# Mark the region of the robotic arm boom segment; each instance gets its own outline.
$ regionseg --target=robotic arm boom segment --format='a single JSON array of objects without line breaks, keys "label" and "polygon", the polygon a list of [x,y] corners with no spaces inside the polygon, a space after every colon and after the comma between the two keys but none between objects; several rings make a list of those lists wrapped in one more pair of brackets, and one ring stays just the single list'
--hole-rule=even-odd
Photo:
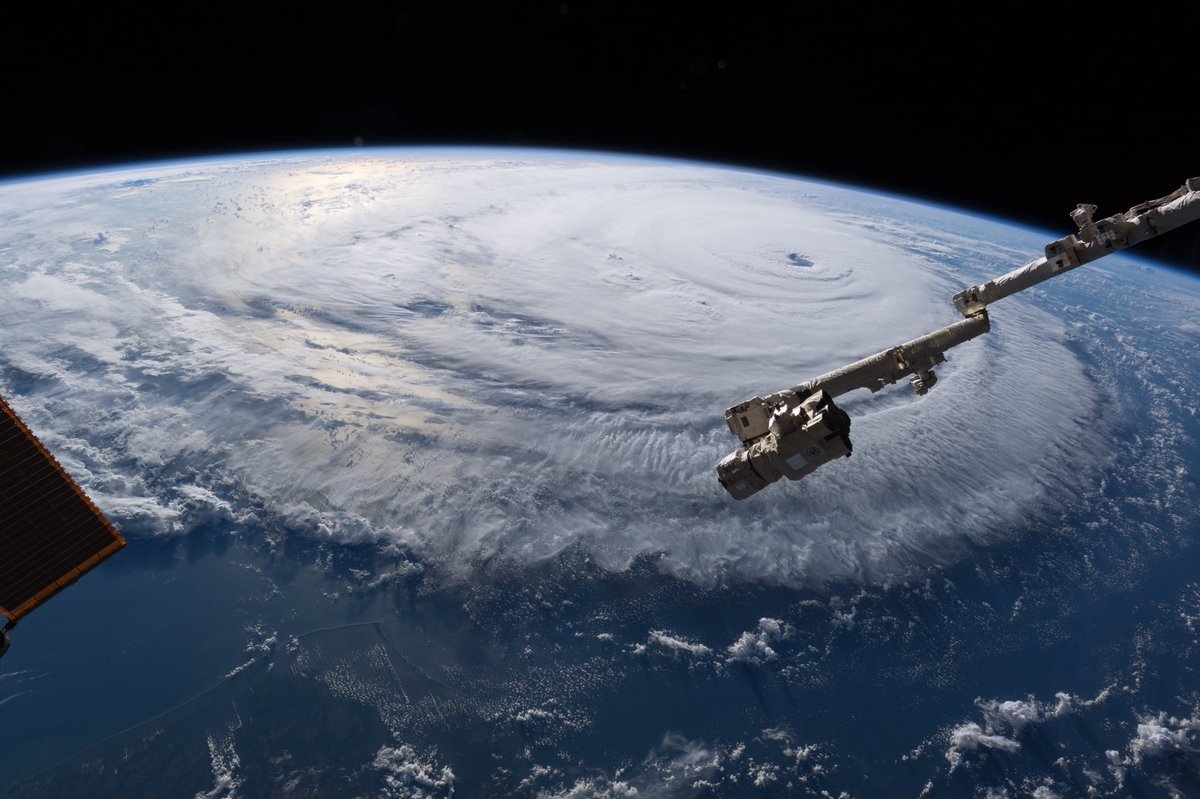
[{"label": "robotic arm boom segment", "polygon": [[850,457],[852,446],[849,437],[850,417],[834,403],[834,397],[862,387],[875,392],[908,376],[918,394],[925,394],[937,381],[933,367],[945,361],[945,350],[986,333],[991,328],[986,311],[767,397],[756,397],[726,410],[728,428],[745,444],[718,465],[718,480],[735,499],[744,499],[784,476],[794,480],[803,478],[820,466],[839,457]]},{"label": "robotic arm boom segment", "polygon": [[937,380],[933,367],[945,361],[945,350],[990,331],[987,305],[1039,283],[1051,277],[1139,243],[1200,218],[1200,178],[1192,178],[1168,196],[1132,207],[1123,213],[1094,222],[1095,205],[1081,205],[1071,214],[1080,231],[1047,245],[1043,257],[991,281],[954,294],[953,303],[966,319],[766,397],[756,397],[727,409],[725,416],[728,426],[744,445],[721,461],[717,468],[719,481],[736,500],[744,499],[784,476],[797,481],[831,460],[852,454],[849,416],[834,403],[834,398],[861,387],[874,392],[906,376],[918,394],[924,395]]},{"label": "robotic arm boom segment", "polygon": [[1200,177],[1190,179],[1176,191],[1164,197],[1134,206],[1127,211],[1097,221],[1093,220],[1095,205],[1079,205],[1071,215],[1079,228],[1078,235],[1072,234],[1046,245],[1043,256],[998,278],[962,291],[952,296],[955,307],[966,317],[981,311],[988,305],[1064,272],[1150,239],[1200,218]]}]

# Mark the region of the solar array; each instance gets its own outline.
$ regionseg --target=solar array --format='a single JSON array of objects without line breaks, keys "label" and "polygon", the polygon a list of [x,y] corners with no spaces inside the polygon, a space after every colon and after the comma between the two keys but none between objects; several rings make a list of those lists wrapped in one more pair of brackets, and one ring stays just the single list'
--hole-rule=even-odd
[{"label": "solar array", "polygon": [[126,545],[123,538],[2,398],[0,398],[0,609],[11,625]]}]

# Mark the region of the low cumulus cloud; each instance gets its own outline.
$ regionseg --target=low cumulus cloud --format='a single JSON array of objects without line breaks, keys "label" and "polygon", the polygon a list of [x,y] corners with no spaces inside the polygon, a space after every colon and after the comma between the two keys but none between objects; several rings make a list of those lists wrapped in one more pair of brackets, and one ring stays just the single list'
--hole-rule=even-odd
[{"label": "low cumulus cloud", "polygon": [[712,653],[712,649],[705,644],[693,641],[663,630],[651,630],[645,644],[637,644],[631,649],[636,654],[644,654],[648,652],[655,652],[677,656],[686,656],[694,658],[708,658]]},{"label": "low cumulus cloud", "polygon": [[[740,793],[747,784],[757,789],[782,790],[789,794],[847,799],[851,795],[836,788],[832,779],[837,769],[813,745],[797,746],[790,733],[779,729],[768,729],[752,741],[750,748],[744,741],[731,746],[690,738],[675,732],[669,733],[638,762],[633,763],[612,775],[596,775],[577,779],[569,784],[542,788],[537,795],[542,799],[666,799]],[[535,767],[536,779],[547,779],[550,770]]]},{"label": "low cumulus cloud", "polygon": [[773,645],[790,637],[792,630],[787,624],[777,619],[764,617],[760,619],[756,630],[744,632],[727,650],[728,660],[754,664],[758,664],[777,659],[777,654]]},{"label": "low cumulus cloud", "polygon": [[1069,693],[1058,692],[1053,702],[1043,703],[1032,696],[1017,700],[977,699],[975,703],[983,718],[983,725],[970,720],[951,729],[947,735],[948,745],[946,757],[954,771],[969,753],[988,750],[1013,753],[1022,749],[1018,739],[1026,729],[1052,718],[1062,717],[1074,712],[1077,706],[1091,706],[1107,695],[1102,693],[1098,699],[1079,701]]},{"label": "low cumulus cloud", "polygon": [[953,767],[957,767],[962,760],[963,754],[982,749],[994,750],[1004,752],[1015,752],[1020,749],[1020,745],[1017,741],[999,734],[990,733],[978,724],[974,722],[968,722],[952,729],[949,734],[949,746],[946,756]]},{"label": "low cumulus cloud", "polygon": [[1139,766],[1146,758],[1163,758],[1176,754],[1200,752],[1200,718],[1190,717],[1179,718],[1163,712],[1139,717],[1136,734],[1129,744],[1129,761]]},{"label": "low cumulus cloud", "polygon": [[[1038,778],[1040,785],[1033,785],[1027,777],[1025,791],[1040,798],[1059,795],[1057,786],[1060,779],[1095,796],[1127,796],[1131,785],[1156,784],[1172,796],[1180,795],[1188,772],[1200,751],[1200,715],[1194,707],[1188,712],[1174,714],[1163,711],[1137,712],[1130,709],[1133,688],[1112,684],[1090,699],[1063,692],[1056,693],[1052,701],[1041,701],[1032,696],[1015,700],[978,699],[974,702],[981,721],[967,720],[944,731],[942,738],[951,775],[961,766],[975,769],[972,774],[985,775],[993,772],[976,768],[991,759],[997,773],[1012,775],[1028,770],[1037,775],[1043,765],[1043,751],[1060,751],[1053,774]],[[1091,747],[1078,751],[1072,746],[1078,728],[1104,728],[1107,747]],[[908,756],[920,757],[924,745]],[[936,788],[931,780],[927,790]]]},{"label": "low cumulus cloud", "polygon": [[385,799],[431,799],[454,796],[455,775],[450,767],[436,763],[433,757],[422,755],[411,745],[401,744],[395,747],[384,746],[380,748],[371,764],[372,768],[383,774],[383,791],[380,796]]}]

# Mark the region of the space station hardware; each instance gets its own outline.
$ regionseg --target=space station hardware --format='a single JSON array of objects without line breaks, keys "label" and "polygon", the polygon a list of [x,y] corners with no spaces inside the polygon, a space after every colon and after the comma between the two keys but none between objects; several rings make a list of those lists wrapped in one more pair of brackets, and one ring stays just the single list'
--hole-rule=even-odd
[{"label": "space station hardware", "polygon": [[1200,218],[1200,177],[1190,179],[1181,187],[1167,196],[1137,205],[1121,213],[1094,222],[1095,205],[1080,204],[1071,215],[1079,230],[1078,235],[1072,234],[1046,245],[1044,255],[1026,265],[995,279],[953,295],[954,306],[966,317],[980,312],[989,304],[1031,287],[1049,278],[1150,239]]},{"label": "space station hardware", "polygon": [[849,457],[853,449],[849,437],[850,417],[834,403],[833,398],[860,387],[875,392],[907,376],[918,394],[925,394],[937,381],[933,367],[945,361],[945,350],[989,331],[988,313],[984,312],[766,397],[757,397],[727,409],[725,416],[729,428],[744,444],[718,464],[718,480],[735,499],[744,499],[784,476],[797,481],[824,464],[839,457]]},{"label": "space station hardware", "polygon": [[734,431],[762,430],[761,434],[743,439],[747,445],[722,460],[717,467],[721,482],[736,499],[743,499],[783,476],[796,481],[830,460],[850,454],[852,447],[849,437],[850,420],[847,414],[835,405],[830,394],[820,390],[805,397],[793,391],[781,392],[767,399],[757,397],[728,411],[727,420]]},{"label": "space station hardware", "polygon": [[850,417],[833,402],[835,397],[863,387],[874,393],[906,376],[917,394],[924,395],[938,381],[933,367],[945,362],[945,351],[991,330],[986,306],[1064,272],[1200,219],[1200,178],[1192,178],[1166,197],[1133,206],[1128,211],[1094,221],[1095,205],[1079,205],[1071,215],[1080,231],[1046,245],[1044,256],[989,282],[955,293],[952,302],[965,319],[901,345],[883,351],[780,392],[748,400],[726,410],[725,418],[731,432],[739,438],[743,446],[720,461],[717,468],[718,480],[734,499],[743,500],[782,477],[797,481],[833,459],[851,456]]},{"label": "space station hardware", "polygon": [[7,652],[10,642],[6,634],[26,615],[125,546],[123,538],[12,409],[0,397],[0,547],[0,611],[8,620],[0,634],[0,657]]}]

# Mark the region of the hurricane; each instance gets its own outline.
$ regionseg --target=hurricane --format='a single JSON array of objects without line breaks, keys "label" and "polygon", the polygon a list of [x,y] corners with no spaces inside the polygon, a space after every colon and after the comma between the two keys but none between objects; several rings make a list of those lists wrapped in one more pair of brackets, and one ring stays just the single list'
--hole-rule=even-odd
[{"label": "hurricane", "polygon": [[6,387],[119,526],[136,536],[178,535],[198,518],[263,518],[330,541],[391,543],[460,577],[489,557],[538,562],[573,548],[618,571],[640,556],[658,557],[662,569],[698,581],[754,581],[795,586],[894,578],[955,557],[965,543],[991,541],[1068,498],[1109,457],[1099,432],[1106,397],[1068,344],[1063,322],[1019,298],[995,313],[996,335],[956,350],[936,390],[923,399],[899,386],[877,397],[849,395],[857,455],[800,486],[780,486],[739,507],[727,502],[714,477],[714,465],[736,442],[723,424],[724,407],[780,389],[954,320],[948,297],[963,286],[1018,265],[1034,247],[980,245],[962,231],[992,224],[910,204],[911,225],[897,219],[893,201],[838,186],[703,165],[580,154],[501,154],[466,151],[321,154],[189,164],[49,179],[11,187],[0,198],[0,219],[20,254],[0,274]]}]

